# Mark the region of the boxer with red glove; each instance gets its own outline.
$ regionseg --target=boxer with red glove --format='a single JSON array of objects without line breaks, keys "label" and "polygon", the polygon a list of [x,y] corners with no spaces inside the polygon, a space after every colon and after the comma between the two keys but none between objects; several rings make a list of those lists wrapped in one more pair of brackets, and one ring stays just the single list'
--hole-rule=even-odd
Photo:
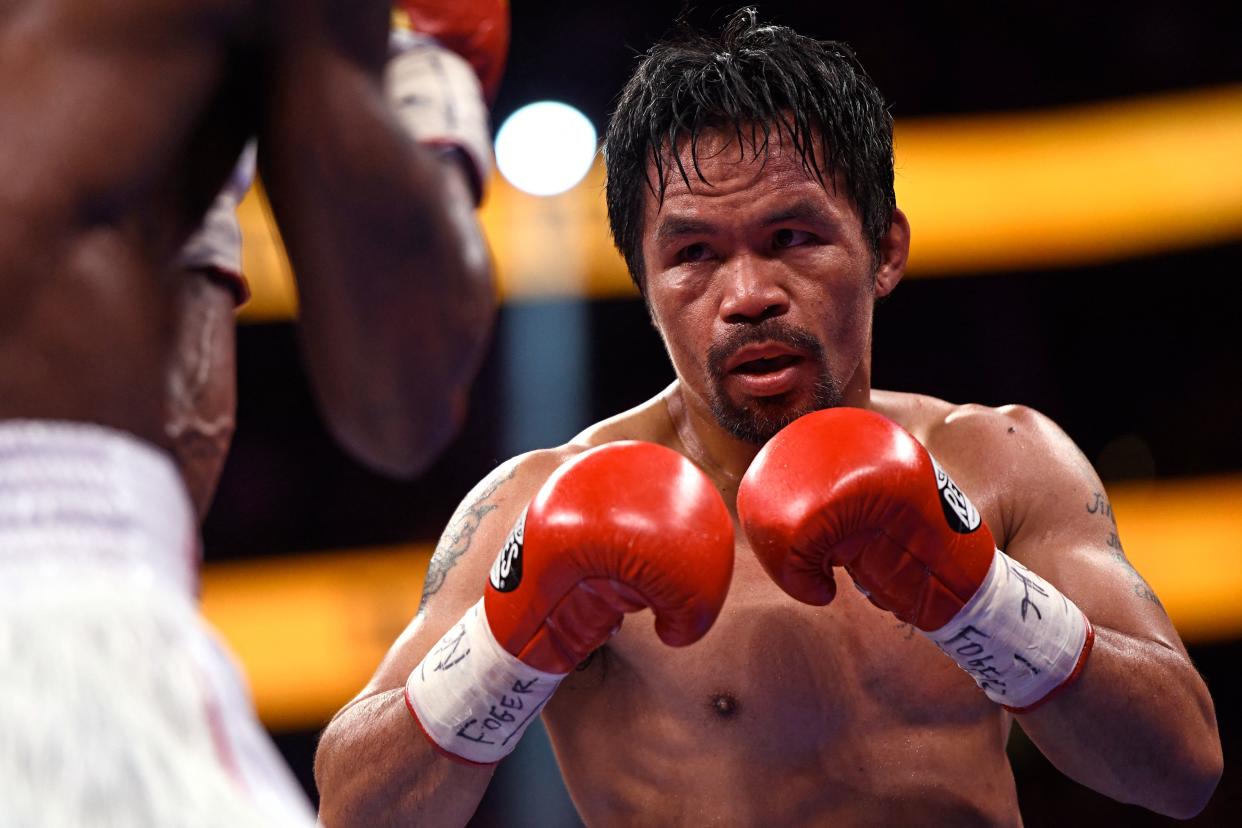
[{"label": "boxer with red glove", "polygon": [[781,430],[759,453],[741,481],[738,497],[739,522],[765,570],[782,589],[805,604],[825,605],[835,597],[834,567],[842,566],[872,603],[919,629],[968,672],[991,699],[1016,713],[1032,710],[1078,677],[1093,643],[1093,629],[1084,614],[1052,585],[1000,551],[977,510],[922,445],[900,426],[878,414],[861,409],[839,408],[810,413]]},{"label": "boxer with red glove", "polygon": [[385,83],[386,95],[409,134],[422,144],[458,155],[464,162],[477,205],[491,166],[491,139],[487,102],[495,99],[507,54],[509,31],[508,3],[503,0],[472,0],[454,3],[443,0],[402,0],[396,5]]},{"label": "boxer with red glove", "polygon": [[431,649],[410,674],[405,687],[406,703],[422,730],[442,753],[477,764],[495,763],[508,754],[565,675],[616,632],[625,613],[652,608],[658,637],[669,646],[685,646],[703,637],[718,616],[733,573],[733,531],[728,511],[711,481],[686,458],[671,449],[651,443],[626,441],[607,444],[580,454],[553,473],[520,516],[491,569],[484,595]]}]

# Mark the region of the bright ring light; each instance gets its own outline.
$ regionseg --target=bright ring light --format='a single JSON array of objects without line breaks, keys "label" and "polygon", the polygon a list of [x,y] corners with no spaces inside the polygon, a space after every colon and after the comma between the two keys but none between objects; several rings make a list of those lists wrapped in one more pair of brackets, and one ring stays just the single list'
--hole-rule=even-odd
[{"label": "bright ring light", "polygon": [[545,196],[558,194],[575,186],[589,172],[596,150],[596,131],[588,118],[572,106],[555,101],[541,101],[524,106],[509,116],[499,129],[495,143],[496,160],[500,171],[515,187],[531,194]]}]

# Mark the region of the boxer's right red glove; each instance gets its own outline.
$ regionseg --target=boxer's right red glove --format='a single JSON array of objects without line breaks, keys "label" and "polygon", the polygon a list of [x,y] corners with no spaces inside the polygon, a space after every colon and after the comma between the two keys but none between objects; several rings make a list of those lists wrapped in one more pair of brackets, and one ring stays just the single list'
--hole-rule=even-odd
[{"label": "boxer's right red glove", "polygon": [[651,607],[657,633],[667,645],[686,646],[703,637],[718,615],[731,579],[734,551],[731,517],[713,483],[686,458],[666,447],[640,442],[618,442],[586,451],[561,467],[543,485],[516,524],[492,568],[483,598],[431,649],[406,683],[406,702],[425,733],[444,753],[476,763],[494,763],[508,754],[563,677],[617,630],[625,613]]}]

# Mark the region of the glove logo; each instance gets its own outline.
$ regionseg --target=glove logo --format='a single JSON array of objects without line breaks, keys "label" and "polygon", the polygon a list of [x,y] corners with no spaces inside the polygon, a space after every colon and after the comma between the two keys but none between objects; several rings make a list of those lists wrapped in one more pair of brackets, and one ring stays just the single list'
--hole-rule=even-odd
[{"label": "glove logo", "polygon": [[522,569],[521,558],[524,536],[525,511],[523,511],[501,550],[490,571],[489,581],[492,587],[500,592],[508,592],[517,588],[520,582]]},{"label": "glove logo", "polygon": [[952,480],[933,457],[931,457],[935,472],[937,485],[941,498],[941,505],[947,522],[951,529],[960,534],[968,534],[976,530],[981,524],[980,514],[968,498]]}]

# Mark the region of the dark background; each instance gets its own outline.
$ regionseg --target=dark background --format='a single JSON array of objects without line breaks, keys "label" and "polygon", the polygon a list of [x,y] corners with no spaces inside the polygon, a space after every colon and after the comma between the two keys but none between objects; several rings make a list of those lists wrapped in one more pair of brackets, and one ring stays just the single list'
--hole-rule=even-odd
[{"label": "dark background", "polygon": [[[958,402],[1025,403],[1060,422],[1109,481],[1242,472],[1242,370],[1236,283],[1242,271],[1242,241],[1087,267],[909,280],[876,311],[875,386],[921,392]],[[496,463],[522,450],[563,442],[587,424],[645,400],[673,377],[639,299],[512,302],[502,309],[491,352],[475,387],[470,418],[461,436],[433,469],[416,481],[396,484],[369,474],[345,457],[327,438],[311,404],[290,324],[246,325],[239,332],[239,426],[235,446],[205,532],[208,561],[235,559],[261,548],[272,554],[436,538],[460,496]],[[895,117],[1033,109],[1242,82],[1242,3],[901,2],[838,7],[804,1],[760,3],[761,16],[816,36],[849,41],[893,105]],[[637,54],[670,28],[680,3],[515,2],[510,65],[495,109],[497,125],[517,107],[540,98],[560,99],[581,108],[601,129]],[[1162,825],[1172,821],[1112,802],[1064,778],[1018,735],[1010,747],[1027,825]],[[475,820],[476,825],[575,825],[554,788],[542,735],[535,732],[503,766]],[[1213,692],[1226,753],[1226,775],[1210,806],[1192,825],[1240,825],[1242,778],[1230,762],[1242,739],[1237,711],[1242,641],[1191,646],[1191,653]],[[308,787],[316,731],[276,734],[279,745]],[[700,23],[722,19],[706,2],[691,14]],[[568,348],[551,331],[567,332],[581,347]]]}]

